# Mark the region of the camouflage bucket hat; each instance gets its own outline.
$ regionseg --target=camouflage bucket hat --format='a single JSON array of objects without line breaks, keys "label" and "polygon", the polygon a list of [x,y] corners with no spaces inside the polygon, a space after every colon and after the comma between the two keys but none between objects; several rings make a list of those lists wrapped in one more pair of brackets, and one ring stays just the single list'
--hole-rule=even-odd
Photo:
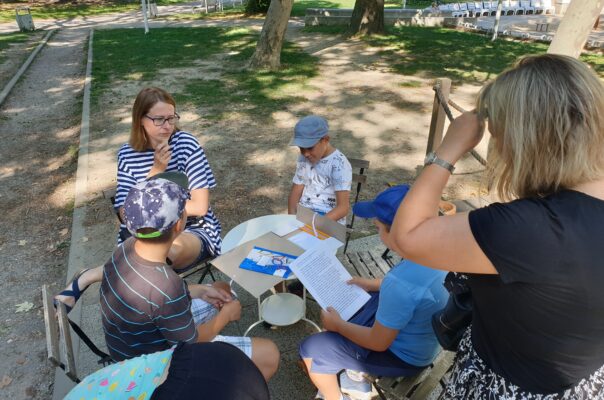
[{"label": "camouflage bucket hat", "polygon": [[[132,188],[125,199],[124,208],[124,217],[128,231],[136,238],[155,238],[170,230],[181,217],[187,201],[190,197],[189,190],[171,180],[156,176],[148,180],[139,183]],[[137,231],[146,228],[154,231],[142,233]]]}]

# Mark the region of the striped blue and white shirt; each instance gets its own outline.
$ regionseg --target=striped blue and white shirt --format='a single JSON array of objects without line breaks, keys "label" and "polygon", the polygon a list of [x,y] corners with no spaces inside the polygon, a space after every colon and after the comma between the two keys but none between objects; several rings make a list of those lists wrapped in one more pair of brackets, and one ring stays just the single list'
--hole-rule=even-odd
[{"label": "striped blue and white shirt", "polygon": [[[167,172],[174,171],[185,173],[188,177],[190,190],[204,188],[211,189],[216,187],[216,181],[203,149],[199,144],[196,138],[187,132],[177,131],[170,137],[169,142],[171,153],[171,158],[166,169]],[[153,165],[154,157],[154,150],[150,149],[139,152],[135,151],[129,144],[123,144],[118,153],[117,189],[115,201],[116,210],[122,206],[130,189],[139,182],[145,180]],[[198,236],[213,255],[220,255],[221,239],[221,225],[210,206],[206,215],[202,217],[188,218],[185,230]],[[120,229],[126,229],[125,225],[121,225]],[[122,240],[118,238],[118,245]]]},{"label": "striped blue and white shirt", "polygon": [[197,342],[197,332],[190,308],[191,298],[185,283],[170,267],[163,263],[151,262],[140,257],[134,250],[135,239],[130,238],[116,248],[110,260],[104,265],[102,282],[100,289],[100,299],[103,327],[107,346],[112,357],[118,361],[167,349],[179,342]]}]

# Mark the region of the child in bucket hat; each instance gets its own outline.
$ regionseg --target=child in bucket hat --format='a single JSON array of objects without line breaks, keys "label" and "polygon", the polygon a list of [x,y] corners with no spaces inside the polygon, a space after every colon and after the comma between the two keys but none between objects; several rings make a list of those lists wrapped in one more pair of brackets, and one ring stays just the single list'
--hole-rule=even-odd
[{"label": "child in bucket hat", "polygon": [[113,359],[119,361],[168,349],[177,343],[190,343],[216,341],[230,343],[242,351],[257,365],[266,381],[275,373],[279,362],[279,351],[273,342],[267,339],[219,335],[221,331],[229,322],[239,320],[241,313],[241,305],[226,282],[215,282],[211,285],[199,284],[188,285],[169,265],[167,257],[174,240],[185,228],[187,215],[186,203],[189,198],[187,176],[177,172],[165,172],[134,185],[125,199],[123,216],[127,227],[132,236],[117,247],[112,256],[104,266],[82,272],[80,276],[86,278],[85,288],[96,281],[102,280],[100,291],[102,319],[107,347]]},{"label": "child in bucket hat", "polygon": [[227,324],[240,318],[241,306],[226,282],[216,282],[212,285],[194,284],[188,285],[167,265],[166,258],[173,241],[185,228],[187,213],[185,208],[189,195],[187,177],[182,173],[166,172],[137,184],[129,192],[124,203],[124,219],[128,230],[133,236],[122,244],[105,265],[101,287],[101,305],[105,338],[112,357],[119,360],[166,349],[175,343],[184,342],[222,341],[236,346],[253,360],[267,379],[276,371],[279,354],[275,345],[269,340],[243,337],[223,336],[218,334]]},{"label": "child in bucket hat", "polygon": [[[333,307],[323,311],[321,317],[325,331],[311,336],[300,344],[300,355],[307,367],[311,379],[326,400],[339,400],[344,392],[358,399],[370,399],[372,395],[371,385],[364,374],[383,376],[410,376],[415,375],[432,363],[440,349],[431,324],[431,316],[443,308],[448,298],[448,293],[442,284],[446,273],[421,266],[404,259],[389,271],[383,279],[370,279],[354,277],[347,283],[356,285],[369,292],[371,298],[354,317],[347,321],[342,320]],[[353,213],[361,218],[373,218],[383,243],[389,247],[388,234],[398,208],[409,188],[406,184],[389,188],[382,192],[372,201],[360,202],[353,207]],[[340,375],[340,388],[335,377],[343,369],[347,370]],[[326,379],[326,375],[335,375],[333,379]]]},{"label": "child in bucket hat", "polygon": [[288,214],[295,214],[299,204],[342,224],[346,224],[346,216],[349,210],[349,198],[352,180],[352,168],[344,154],[332,146],[330,139],[329,127],[327,121],[322,117],[315,115],[310,115],[299,120],[294,129],[294,136],[289,146],[296,146],[300,149],[292,186],[288,199]]}]

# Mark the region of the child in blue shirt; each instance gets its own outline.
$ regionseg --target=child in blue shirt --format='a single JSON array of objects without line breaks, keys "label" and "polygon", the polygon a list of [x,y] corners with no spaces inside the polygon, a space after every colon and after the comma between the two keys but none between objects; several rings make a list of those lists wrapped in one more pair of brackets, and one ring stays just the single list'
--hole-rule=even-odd
[{"label": "child in blue shirt", "polygon": [[[445,306],[448,294],[442,283],[447,272],[432,269],[404,260],[393,268],[383,279],[368,279],[355,277],[348,283],[357,285],[370,293],[371,298],[359,312],[348,321],[344,321],[334,309],[328,308],[321,316],[325,332],[313,335],[303,341],[300,346],[300,354],[308,369],[311,380],[327,400],[338,400],[343,398],[337,380],[337,374],[344,369],[384,376],[413,376],[432,363],[440,349],[431,325],[431,316]],[[379,194],[374,201],[356,203],[352,212],[359,217],[374,218],[380,237],[386,246],[390,247],[388,233],[399,205],[408,190],[408,186],[401,185],[390,188]],[[363,386],[350,381],[355,374],[351,372],[342,374],[341,380],[342,390],[346,388],[360,397],[368,398],[372,387],[365,381]]]}]

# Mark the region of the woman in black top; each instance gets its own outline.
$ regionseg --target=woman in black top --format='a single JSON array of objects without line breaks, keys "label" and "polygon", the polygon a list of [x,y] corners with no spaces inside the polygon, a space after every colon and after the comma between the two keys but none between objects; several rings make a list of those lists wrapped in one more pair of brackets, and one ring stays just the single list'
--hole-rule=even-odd
[{"label": "woman in black top", "polygon": [[[524,58],[481,90],[475,112],[463,114],[451,124],[443,141],[433,157],[427,157],[427,165],[400,207],[391,230],[397,251],[404,257],[430,267],[468,273],[474,301],[473,322],[460,344],[451,380],[444,397],[454,399],[603,399],[604,393],[604,85],[584,63],[566,56],[548,54]],[[438,201],[455,162],[480,142],[486,121],[494,143],[492,173],[500,198],[511,201],[452,216],[437,218]]]}]

